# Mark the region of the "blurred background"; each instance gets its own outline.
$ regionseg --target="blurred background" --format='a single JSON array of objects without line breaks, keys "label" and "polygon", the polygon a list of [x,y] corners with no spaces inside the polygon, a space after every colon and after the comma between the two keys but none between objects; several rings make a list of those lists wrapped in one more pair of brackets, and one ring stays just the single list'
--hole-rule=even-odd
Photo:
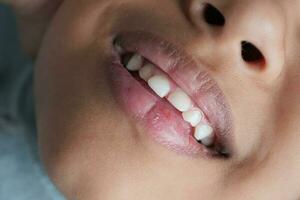
[{"label": "blurred background", "polygon": [[34,122],[33,97],[32,86],[33,62],[23,54],[20,45],[16,23],[13,13],[9,7],[0,4],[0,200],[61,200],[63,199],[48,178],[40,162],[37,147],[37,140]]}]

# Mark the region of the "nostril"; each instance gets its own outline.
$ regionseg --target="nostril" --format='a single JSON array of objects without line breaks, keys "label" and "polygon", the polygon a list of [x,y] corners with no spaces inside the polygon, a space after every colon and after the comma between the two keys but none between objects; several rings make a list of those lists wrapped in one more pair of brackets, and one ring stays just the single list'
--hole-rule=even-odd
[{"label": "nostril", "polygon": [[208,3],[207,3],[204,8],[203,16],[206,22],[207,23],[214,26],[224,26],[225,24],[225,18],[223,14],[215,7],[212,5]]},{"label": "nostril", "polygon": [[241,54],[244,61],[248,63],[264,63],[265,61],[264,55],[261,52],[258,48],[251,43],[246,41],[242,41],[241,44]]}]

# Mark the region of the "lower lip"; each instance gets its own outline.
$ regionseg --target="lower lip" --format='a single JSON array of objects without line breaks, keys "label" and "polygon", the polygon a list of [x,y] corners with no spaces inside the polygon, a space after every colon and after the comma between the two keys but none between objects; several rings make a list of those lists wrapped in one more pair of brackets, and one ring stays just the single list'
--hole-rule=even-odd
[{"label": "lower lip", "polygon": [[116,99],[123,109],[133,120],[136,126],[140,127],[144,132],[157,142],[174,151],[181,154],[196,155],[200,152],[206,152],[204,147],[195,140],[192,135],[192,127],[182,119],[181,113],[173,107],[164,99],[162,99],[157,96],[151,91],[144,87],[142,83],[135,79],[119,62],[113,64],[110,69],[110,77],[114,94]]}]

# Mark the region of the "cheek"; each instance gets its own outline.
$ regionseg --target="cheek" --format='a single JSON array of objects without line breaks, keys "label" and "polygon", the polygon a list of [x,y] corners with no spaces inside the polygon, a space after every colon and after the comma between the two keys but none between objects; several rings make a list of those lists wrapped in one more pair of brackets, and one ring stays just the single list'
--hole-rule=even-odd
[{"label": "cheek", "polygon": [[[111,96],[106,78],[106,68],[104,60],[108,47],[104,46],[107,44],[106,37],[103,38],[102,46],[98,46],[97,38],[93,36],[95,33],[90,24],[86,24],[82,27],[81,23],[71,16],[65,17],[59,17],[64,13],[62,10],[54,21],[47,34],[38,57],[35,72],[35,87],[37,115],[37,122],[41,151],[43,159],[53,177],[60,177],[56,175],[63,168],[61,173],[65,172],[64,168],[69,169],[68,163],[76,164],[80,159],[76,156],[80,155],[89,147],[96,136],[104,136],[117,127],[113,126],[120,121],[114,102]],[[96,149],[104,145],[100,144]],[[102,138],[103,142],[108,140]],[[74,19],[77,23],[72,23]],[[73,29],[76,25],[78,29]]]},{"label": "cheek", "polygon": [[[167,29],[176,30],[175,22],[171,25],[165,26],[164,20],[157,19],[168,19],[170,15],[178,18],[176,24],[181,24],[182,18],[177,16],[178,8],[174,7],[167,13],[161,12],[157,4],[151,1],[129,1],[128,6],[120,6],[120,1],[113,1],[105,3],[101,1],[97,4],[93,1],[93,3],[77,4],[71,1],[66,1],[61,7],[48,31],[40,52],[37,62],[35,82],[35,87],[37,98],[38,130],[41,137],[41,143],[46,145],[41,148],[50,148],[61,150],[64,143],[68,143],[78,130],[86,129],[93,123],[103,126],[97,130],[112,130],[116,129],[116,124],[120,124],[124,118],[119,119],[120,114],[114,101],[111,94],[110,87],[107,80],[107,72],[106,59],[111,53],[111,38],[110,34],[118,29],[123,28],[125,23],[127,28],[132,28],[153,26],[153,30],[161,30],[163,26],[167,34]],[[149,13],[149,7],[152,7],[156,15]],[[128,14],[120,16],[115,13],[126,13]],[[47,145],[52,140],[53,144]],[[118,23],[112,23],[115,19]],[[48,153],[52,150],[44,150]],[[146,21],[150,24],[141,23]]]}]

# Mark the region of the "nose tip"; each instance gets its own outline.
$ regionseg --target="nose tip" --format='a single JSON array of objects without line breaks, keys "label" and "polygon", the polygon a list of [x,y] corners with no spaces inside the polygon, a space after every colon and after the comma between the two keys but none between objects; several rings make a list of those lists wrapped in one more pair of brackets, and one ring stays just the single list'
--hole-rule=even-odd
[{"label": "nose tip", "polygon": [[235,0],[231,1],[214,1],[214,3],[204,2],[200,0],[189,0],[189,18],[193,24],[201,34],[203,38],[202,42],[211,42],[214,46],[213,50],[214,55],[218,54],[226,54],[219,57],[226,57],[226,61],[230,60],[234,63],[238,63],[254,73],[264,74],[269,79],[274,79],[279,75],[282,69],[284,61],[284,16],[280,15],[281,11],[272,1],[250,0],[239,1]]}]

